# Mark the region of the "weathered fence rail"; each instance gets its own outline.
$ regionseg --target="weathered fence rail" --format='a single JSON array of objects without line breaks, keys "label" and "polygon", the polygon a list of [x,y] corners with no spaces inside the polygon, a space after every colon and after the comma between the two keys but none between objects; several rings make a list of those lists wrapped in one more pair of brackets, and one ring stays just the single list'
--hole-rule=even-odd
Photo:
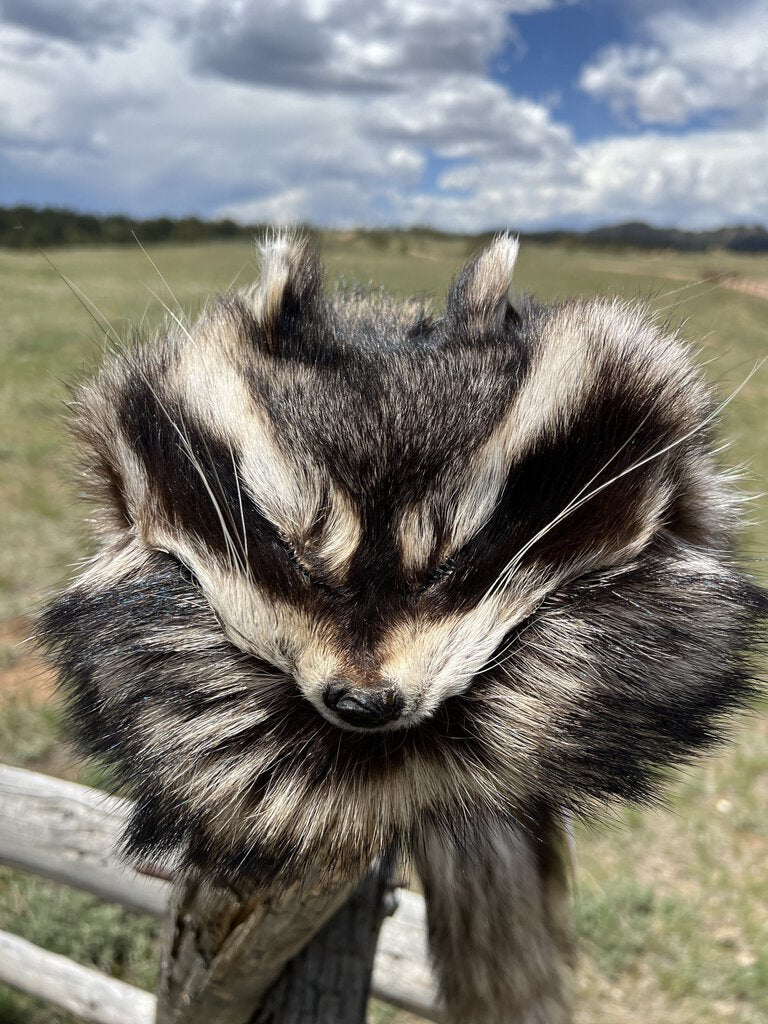
[{"label": "weathered fence rail", "polygon": [[[167,881],[146,875],[121,862],[115,855],[117,839],[131,807],[128,802],[87,787],[0,764],[0,862],[88,892],[133,911],[164,917],[168,909],[172,886]],[[47,1000],[95,1024],[150,1024],[155,1018],[156,997],[0,931],[0,982]],[[432,1020],[440,1020],[435,984],[428,964],[424,902],[419,895],[401,891],[396,910],[382,923],[375,955],[371,988],[371,995]]]},{"label": "weathered fence rail", "polygon": [[149,993],[106,976],[98,971],[84,967],[63,956],[49,952],[17,936],[0,931],[0,981],[25,993],[44,999],[73,1014],[95,1024],[153,1024],[155,1017],[155,997]]}]

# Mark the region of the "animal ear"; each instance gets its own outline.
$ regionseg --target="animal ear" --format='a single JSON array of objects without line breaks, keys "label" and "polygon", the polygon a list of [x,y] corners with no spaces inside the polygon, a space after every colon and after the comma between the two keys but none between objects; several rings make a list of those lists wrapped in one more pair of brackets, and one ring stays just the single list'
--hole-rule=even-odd
[{"label": "animal ear", "polygon": [[514,268],[519,248],[519,240],[507,233],[496,236],[491,244],[477,254],[461,271],[447,295],[445,318],[457,336],[472,339],[478,339],[495,332],[509,322],[519,322],[519,317],[510,299],[510,292]]},{"label": "animal ear", "polygon": [[321,339],[323,326],[327,318],[327,308],[324,296],[324,272],[315,246],[309,237],[277,234],[266,239],[260,247],[261,261],[261,278],[250,297],[259,330],[259,337],[263,346],[271,355],[299,358],[314,354]]}]

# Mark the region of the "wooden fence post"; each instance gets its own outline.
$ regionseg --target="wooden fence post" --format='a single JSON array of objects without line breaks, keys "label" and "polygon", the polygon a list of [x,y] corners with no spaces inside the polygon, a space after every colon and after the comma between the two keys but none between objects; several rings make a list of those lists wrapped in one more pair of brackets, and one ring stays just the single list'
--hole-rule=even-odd
[{"label": "wooden fence post", "polygon": [[362,883],[344,885],[325,892],[294,891],[277,898],[240,896],[233,891],[212,887],[196,874],[176,881],[169,916],[158,993],[156,1024],[363,1024],[377,935],[391,889],[391,862],[388,857],[374,867]]},{"label": "wooden fence post", "polygon": [[378,932],[383,917],[394,909],[394,893],[387,864],[383,864],[372,871],[356,891],[327,924],[285,968],[251,1020],[251,1024],[362,1024],[365,1020],[368,995]]}]

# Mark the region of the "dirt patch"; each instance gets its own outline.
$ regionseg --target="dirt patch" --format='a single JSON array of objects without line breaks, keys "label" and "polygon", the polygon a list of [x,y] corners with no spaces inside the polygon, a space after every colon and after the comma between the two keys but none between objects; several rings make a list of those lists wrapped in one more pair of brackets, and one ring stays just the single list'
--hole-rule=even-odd
[{"label": "dirt patch", "polygon": [[[726,271],[707,272],[698,280],[691,281],[688,274],[666,270],[662,273],[655,269],[655,276],[672,281],[687,281],[691,282],[679,291],[704,285],[719,286],[763,299],[768,301],[768,280],[743,278],[737,274]],[[628,276],[636,276],[638,272],[636,267],[623,267],[602,261],[591,261],[587,264],[591,269],[601,271],[608,271],[612,274],[624,274]]]},{"label": "dirt patch", "polygon": [[43,704],[49,701],[55,689],[55,681],[54,674],[45,664],[37,652],[31,639],[33,627],[30,621],[21,617],[0,622],[0,705],[11,699],[22,695],[36,703]]},{"label": "dirt patch", "polygon": [[768,301],[768,281],[762,280],[744,279],[734,275],[729,275],[720,279],[724,287],[747,294],[755,296]]}]

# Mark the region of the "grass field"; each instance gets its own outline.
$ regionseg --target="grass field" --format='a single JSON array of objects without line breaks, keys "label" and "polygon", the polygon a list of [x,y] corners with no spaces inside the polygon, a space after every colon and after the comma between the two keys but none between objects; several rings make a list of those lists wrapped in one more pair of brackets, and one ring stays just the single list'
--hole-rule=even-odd
[{"label": "grass field", "polygon": [[[574,902],[581,943],[580,1024],[708,1024],[723,1021],[752,1024],[768,1022],[768,727],[757,714],[744,722],[729,750],[688,772],[671,786],[669,812],[624,811],[610,828],[579,826],[579,870]],[[0,339],[3,373],[0,382],[0,504],[5,534],[0,556],[0,760],[94,783],[92,771],[78,764],[58,739],[56,706],[50,700],[50,681],[21,640],[39,595],[62,579],[87,549],[80,527],[81,514],[70,479],[70,456],[63,420],[64,385],[97,361],[102,337],[81,305],[41,255],[0,253]],[[768,259],[722,254],[711,256],[568,249],[530,245],[522,251],[516,283],[544,298],[600,292],[647,299],[701,345],[702,357],[725,397],[768,350]],[[152,986],[158,926],[81,895],[7,871],[0,871],[0,926],[140,985]],[[376,244],[351,234],[326,236],[324,248],[330,275],[383,285],[396,293],[442,292],[468,250],[462,239],[400,238]],[[53,261],[119,331],[136,322],[157,323],[171,297],[139,249],[55,251]],[[193,310],[212,289],[251,282],[257,271],[246,245],[158,248],[152,254],[181,305]],[[725,412],[725,434],[734,442],[727,459],[747,465],[746,490],[761,491],[768,476],[768,447],[764,425],[768,408],[768,365],[748,382]],[[0,1024],[52,1024],[66,1017],[0,988]],[[754,525],[745,539],[744,552],[765,579],[761,558],[768,552],[765,500],[753,503]],[[406,1019],[378,1006],[373,1010],[380,1022]]]}]

